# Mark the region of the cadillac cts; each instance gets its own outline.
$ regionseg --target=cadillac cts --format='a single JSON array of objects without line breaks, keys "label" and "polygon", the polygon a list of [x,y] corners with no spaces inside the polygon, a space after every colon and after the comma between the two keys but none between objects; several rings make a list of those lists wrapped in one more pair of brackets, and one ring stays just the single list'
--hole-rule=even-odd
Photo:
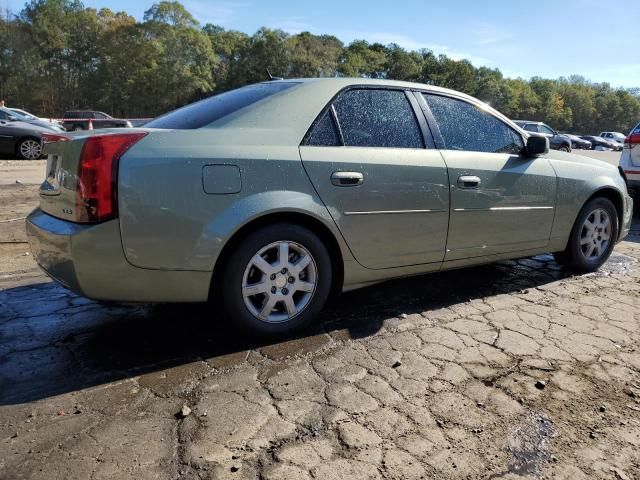
[{"label": "cadillac cts", "polygon": [[76,293],[95,299],[133,302],[210,302],[214,309],[221,301],[230,319],[252,333],[274,335],[299,327],[314,319],[332,293],[349,290],[393,278],[549,252],[573,270],[586,272],[598,269],[630,227],[632,204],[621,171],[606,163],[561,152],[549,152],[547,139],[528,133],[485,104],[461,93],[419,84],[389,81],[335,78],[274,81],[249,86],[212,97],[162,116],[142,128],[47,136],[45,150],[48,155],[47,177],[40,190],[40,207],[28,216],[27,227],[33,255],[49,275]]}]

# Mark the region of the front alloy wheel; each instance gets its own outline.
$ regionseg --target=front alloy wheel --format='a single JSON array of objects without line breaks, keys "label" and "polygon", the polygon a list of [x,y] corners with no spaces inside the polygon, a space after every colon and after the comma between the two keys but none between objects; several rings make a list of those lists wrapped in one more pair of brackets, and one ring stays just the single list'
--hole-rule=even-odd
[{"label": "front alloy wheel", "polygon": [[586,203],[578,215],[565,250],[554,254],[557,261],[578,272],[592,272],[597,270],[609,257],[614,247],[615,242],[618,237],[618,213],[615,206],[608,198],[598,197]]},{"label": "front alloy wheel", "polygon": [[611,239],[611,219],[607,211],[599,207],[588,215],[583,224],[580,235],[580,242],[582,254],[587,261],[597,261],[608,249]]},{"label": "front alloy wheel", "polygon": [[240,240],[219,274],[215,275],[212,285],[211,295],[221,294],[225,309],[233,323],[247,333],[273,337],[299,329],[311,322],[318,314],[326,302],[332,287],[332,262],[327,248],[319,237],[312,231],[302,226],[286,223],[278,223],[260,228]]},{"label": "front alloy wheel", "polygon": [[18,151],[21,158],[29,160],[35,160],[41,157],[42,151],[42,146],[40,142],[34,139],[26,139],[19,143]]}]

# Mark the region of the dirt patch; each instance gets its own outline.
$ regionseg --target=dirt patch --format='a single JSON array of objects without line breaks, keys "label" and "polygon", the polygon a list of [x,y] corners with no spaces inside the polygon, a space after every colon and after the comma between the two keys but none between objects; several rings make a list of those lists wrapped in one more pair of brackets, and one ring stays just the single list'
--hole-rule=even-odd
[{"label": "dirt patch", "polygon": [[11,242],[26,242],[26,235],[24,227],[24,219],[38,204],[38,186],[34,185],[0,185],[0,244]]}]

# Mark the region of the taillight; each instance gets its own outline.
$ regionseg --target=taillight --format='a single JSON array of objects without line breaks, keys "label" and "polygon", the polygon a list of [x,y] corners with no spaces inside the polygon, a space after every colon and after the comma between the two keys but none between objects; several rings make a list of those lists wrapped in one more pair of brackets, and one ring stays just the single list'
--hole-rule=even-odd
[{"label": "taillight", "polygon": [[43,133],[41,136],[42,143],[45,144],[53,143],[70,140],[70,137],[61,134]]},{"label": "taillight", "polygon": [[137,133],[109,134],[91,136],[86,139],[82,149],[79,162],[76,203],[76,222],[102,222],[117,217],[117,176],[119,159],[128,149],[145,136],[147,132]]},{"label": "taillight", "polygon": [[632,147],[636,145],[640,144],[640,132],[638,133],[633,133],[626,137],[624,142],[625,146]]}]

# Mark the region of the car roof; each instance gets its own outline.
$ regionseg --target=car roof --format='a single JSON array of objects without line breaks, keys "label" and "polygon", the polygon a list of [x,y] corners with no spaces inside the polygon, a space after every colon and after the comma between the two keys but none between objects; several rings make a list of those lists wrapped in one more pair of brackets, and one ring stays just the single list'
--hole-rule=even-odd
[{"label": "car roof", "polygon": [[398,88],[426,90],[443,93],[453,94],[459,96],[463,96],[478,102],[478,100],[470,96],[454,90],[422,83],[384,79],[363,78],[355,77],[321,77],[317,78],[302,78],[286,79],[260,82],[265,84],[277,82],[310,83],[324,83],[336,85],[342,88],[354,85],[368,85],[386,87],[394,87]]},{"label": "car roof", "polygon": [[[486,103],[463,93],[453,90],[420,83],[381,79],[332,77],[334,78],[305,78],[283,79],[261,82],[259,84],[293,83],[297,85],[264,99],[238,111],[209,126],[202,127],[210,135],[221,136],[216,141],[229,144],[234,142],[267,145],[299,145],[310,126],[320,113],[343,89],[351,87],[395,88],[447,95],[467,101],[493,114],[523,134],[528,135],[505,116]],[[182,130],[182,135],[189,136],[188,130]],[[252,135],[247,135],[248,129],[252,129]],[[283,110],[288,115],[282,115]],[[224,133],[220,132],[224,126]]]}]

